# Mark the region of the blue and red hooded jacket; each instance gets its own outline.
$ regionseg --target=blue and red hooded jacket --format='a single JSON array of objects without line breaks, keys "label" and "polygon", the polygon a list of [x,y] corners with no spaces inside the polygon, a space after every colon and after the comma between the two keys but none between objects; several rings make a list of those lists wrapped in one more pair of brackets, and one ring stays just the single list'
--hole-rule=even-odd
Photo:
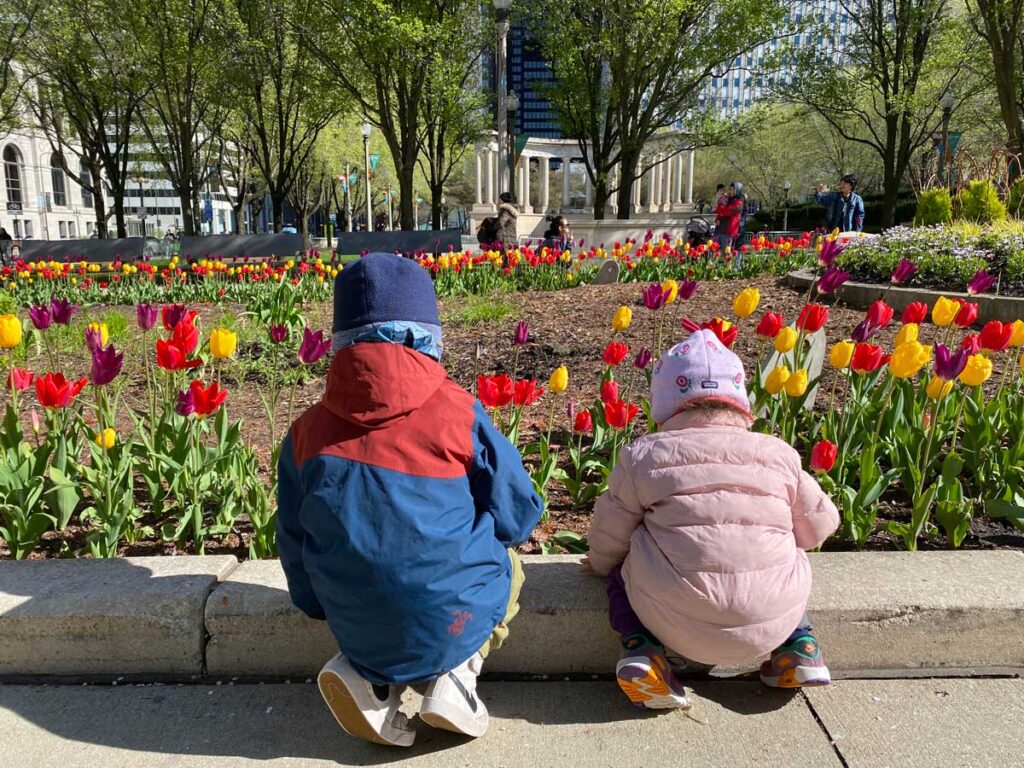
[{"label": "blue and red hooded jacket", "polygon": [[326,620],[344,655],[364,677],[376,685],[425,681],[453,669],[477,652],[506,614],[512,570],[507,549],[528,540],[543,508],[516,448],[494,427],[480,403],[448,379],[445,369],[430,357],[402,344],[363,342],[339,350],[332,363],[323,400],[295,421],[283,445],[279,462],[278,544],[293,603],[312,618]]}]

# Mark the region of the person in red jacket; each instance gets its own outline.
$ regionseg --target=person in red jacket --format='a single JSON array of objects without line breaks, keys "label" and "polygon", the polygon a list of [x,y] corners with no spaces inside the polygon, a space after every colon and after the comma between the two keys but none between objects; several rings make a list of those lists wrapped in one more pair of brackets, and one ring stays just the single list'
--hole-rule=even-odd
[{"label": "person in red jacket", "polygon": [[743,193],[743,183],[735,182],[729,186],[728,195],[719,202],[715,210],[716,218],[716,238],[723,252],[728,246],[734,250],[741,230],[743,213],[746,203],[746,199]]}]

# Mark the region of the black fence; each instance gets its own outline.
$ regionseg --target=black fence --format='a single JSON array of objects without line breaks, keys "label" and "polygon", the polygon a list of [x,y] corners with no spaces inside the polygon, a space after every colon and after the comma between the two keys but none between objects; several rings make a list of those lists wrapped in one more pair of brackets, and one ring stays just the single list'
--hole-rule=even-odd
[{"label": "black fence", "polygon": [[424,231],[352,232],[337,232],[335,250],[342,255],[360,255],[364,253],[376,252],[408,254],[418,252],[427,252],[435,255],[452,250],[458,251],[462,250],[462,236],[459,230],[430,230]]},{"label": "black fence", "polygon": [[224,258],[245,257],[260,259],[275,257],[284,258],[294,256],[302,250],[303,246],[302,236],[298,234],[280,233],[276,234],[232,235],[186,236],[181,237],[180,258],[189,261],[215,256]]},{"label": "black fence", "polygon": [[116,239],[50,240],[21,240],[20,249],[15,251],[15,255],[28,262],[42,260],[64,262],[84,261],[89,262],[134,262],[142,258],[146,244],[145,238],[140,237]]}]

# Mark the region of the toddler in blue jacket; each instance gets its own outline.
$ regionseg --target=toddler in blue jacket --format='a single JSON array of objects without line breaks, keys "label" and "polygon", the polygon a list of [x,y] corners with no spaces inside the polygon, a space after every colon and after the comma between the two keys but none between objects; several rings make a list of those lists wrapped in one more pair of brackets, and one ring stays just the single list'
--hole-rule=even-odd
[{"label": "toddler in blue jacket", "polygon": [[399,709],[405,685],[427,683],[419,717],[429,725],[476,737],[488,728],[488,710],[476,694],[476,680],[487,654],[507,637],[507,623],[516,613],[523,572],[512,548],[528,539],[543,509],[516,449],[496,430],[480,403],[451,381],[440,363],[442,336],[432,280],[415,262],[388,254],[370,254],[344,270],[335,282],[332,362],[323,399],[294,422],[283,444],[279,464],[277,539],[292,601],[311,618],[326,620],[342,651],[317,676],[320,691],[339,724],[352,735],[381,744],[411,747],[416,733]]}]

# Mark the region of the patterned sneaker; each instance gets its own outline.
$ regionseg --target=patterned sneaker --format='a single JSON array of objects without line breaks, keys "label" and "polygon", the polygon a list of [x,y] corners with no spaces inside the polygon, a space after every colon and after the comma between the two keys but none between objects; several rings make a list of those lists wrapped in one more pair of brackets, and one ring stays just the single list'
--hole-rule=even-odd
[{"label": "patterned sneaker", "polygon": [[831,683],[830,672],[825,664],[817,639],[809,634],[804,634],[792,641],[781,646],[772,652],[770,660],[763,663],[760,669],[760,679],[766,686],[778,688],[796,688],[827,685]]},{"label": "patterned sneaker", "polygon": [[689,709],[691,705],[683,687],[676,679],[661,648],[642,635],[633,635],[624,640],[624,652],[616,667],[617,684],[635,706],[650,709]]},{"label": "patterned sneaker", "polygon": [[419,714],[420,719],[431,726],[476,738],[485,734],[489,724],[489,716],[487,708],[476,692],[477,679],[482,670],[483,658],[477,653],[455,669],[432,681],[426,690]]},{"label": "patterned sneaker", "polygon": [[377,686],[362,678],[343,655],[339,654],[326,664],[319,674],[317,680],[319,688],[325,702],[340,726],[350,735],[378,744],[393,746],[410,747],[414,744],[415,734],[404,714],[399,711],[401,704],[401,688],[396,686]]}]

